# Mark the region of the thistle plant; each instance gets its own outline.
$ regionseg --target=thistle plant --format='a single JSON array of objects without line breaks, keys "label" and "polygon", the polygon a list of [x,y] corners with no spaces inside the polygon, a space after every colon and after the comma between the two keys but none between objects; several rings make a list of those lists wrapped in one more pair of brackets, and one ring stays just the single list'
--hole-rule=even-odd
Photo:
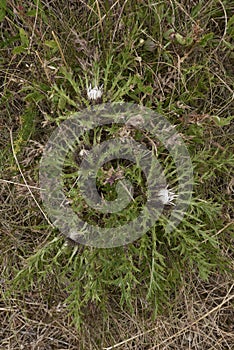
[{"label": "thistle plant", "polygon": [[[1,211],[1,297],[5,314],[2,320],[4,335],[0,348],[48,347],[54,336],[48,336],[45,343],[39,344],[40,339],[47,336],[44,328],[54,326],[60,340],[67,324],[69,332],[66,342],[50,345],[57,348],[70,347],[70,328],[73,323],[79,331],[74,349],[99,349],[110,341],[114,343],[119,337],[124,339],[151,327],[151,320],[161,314],[165,317],[170,314],[183,293],[189,293],[194,278],[204,285],[212,282],[215,277],[222,288],[219,278],[226,278],[226,284],[233,280],[233,200],[233,177],[232,170],[234,163],[232,140],[233,128],[233,83],[231,65],[233,42],[233,5],[227,1],[191,2],[136,2],[83,1],[79,2],[27,1],[21,6],[12,1],[0,3],[1,59],[2,83],[0,128],[2,132],[0,161],[2,206]],[[231,334],[230,322],[221,320],[207,333],[207,325],[211,320],[196,313],[198,309],[207,310],[199,306],[194,314],[189,311],[192,298],[187,298],[180,312],[172,315],[162,329],[176,321],[206,320],[200,336],[208,335],[205,349],[221,347],[217,334],[223,335],[223,350],[227,345],[226,337]],[[74,129],[69,126],[65,131],[69,137],[58,145],[58,163],[54,152],[45,168],[51,170],[50,192],[40,183],[41,165],[45,150],[54,150],[56,143],[48,144],[52,135],[64,131],[63,126],[73,120]],[[137,105],[137,114],[131,114],[123,121],[123,109],[113,121],[107,111],[111,104],[121,106],[125,104]],[[116,231],[136,220],[132,236],[122,231],[121,244],[112,245]],[[134,327],[130,330],[128,322],[120,327],[110,324],[117,313],[122,323],[122,316],[128,314]],[[183,338],[172,344],[173,339],[166,331],[162,337],[170,339],[164,349],[181,346]],[[98,340],[95,346],[92,338],[88,345],[83,335],[86,323],[91,325],[86,334]],[[192,164],[188,172],[177,172],[189,158]],[[142,343],[134,343],[132,347],[145,348],[147,337],[142,337]],[[47,212],[45,200],[47,194],[49,198],[53,211]],[[107,146],[102,153],[98,147],[112,143],[112,154]],[[226,323],[226,328],[218,332],[216,325]],[[110,233],[109,240],[99,234],[105,231]],[[147,108],[156,116],[145,114],[141,111]],[[58,202],[64,210],[65,215],[60,215]],[[76,219],[86,223],[77,228]],[[152,347],[159,343],[149,337]],[[96,239],[100,245],[86,244]],[[166,121],[156,124],[157,116]],[[52,324],[61,321],[59,330]],[[61,196],[53,196],[59,187]],[[134,158],[131,153],[133,147],[137,150]],[[182,153],[182,144],[186,147],[187,153]],[[89,118],[92,112],[97,111],[94,118]],[[185,345],[186,349],[193,346],[191,342]],[[59,171],[59,181],[53,181]],[[138,329],[139,316],[143,320]],[[22,336],[29,337],[20,342]],[[212,335],[216,340],[211,344]],[[183,184],[188,185],[183,192]],[[154,215],[158,218],[152,223]]]}]

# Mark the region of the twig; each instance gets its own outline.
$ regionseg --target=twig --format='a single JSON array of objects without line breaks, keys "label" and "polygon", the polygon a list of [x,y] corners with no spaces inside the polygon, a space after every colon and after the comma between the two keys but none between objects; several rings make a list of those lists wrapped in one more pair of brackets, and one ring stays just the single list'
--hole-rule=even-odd
[{"label": "twig", "polygon": [[66,66],[67,70],[69,68],[64,56],[61,46],[57,37],[54,32],[53,30],[52,33],[52,34],[55,41],[57,45],[60,52],[60,54],[65,66]]},{"label": "twig", "polygon": [[10,183],[13,184],[24,187],[27,187],[40,190],[41,191],[45,191],[45,190],[38,187],[34,186],[27,185],[12,181],[3,179],[0,179],[0,182]]},{"label": "twig", "polygon": [[32,45],[33,39],[35,32],[38,15],[38,12],[39,0],[37,0],[36,6],[36,10],[34,22],[31,36],[30,41],[28,48],[28,53],[30,52]]}]

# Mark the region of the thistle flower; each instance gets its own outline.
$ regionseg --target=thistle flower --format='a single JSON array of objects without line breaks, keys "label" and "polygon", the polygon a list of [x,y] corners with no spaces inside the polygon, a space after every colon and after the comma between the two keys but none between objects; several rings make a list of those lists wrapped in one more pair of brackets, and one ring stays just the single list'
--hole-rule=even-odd
[{"label": "thistle flower", "polygon": [[176,205],[173,202],[174,199],[178,197],[179,196],[175,194],[172,190],[165,188],[159,190],[158,195],[159,198],[162,203],[162,204],[167,205]]},{"label": "thistle flower", "polygon": [[87,95],[89,100],[96,100],[100,98],[101,98],[101,97],[103,93],[103,86],[102,84],[99,88],[96,84],[92,89],[91,83],[87,89]]}]

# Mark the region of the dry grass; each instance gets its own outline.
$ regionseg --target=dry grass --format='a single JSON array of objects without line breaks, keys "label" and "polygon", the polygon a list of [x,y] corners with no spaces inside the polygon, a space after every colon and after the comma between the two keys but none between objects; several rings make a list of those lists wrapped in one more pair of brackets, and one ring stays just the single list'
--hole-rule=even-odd
[{"label": "dry grass", "polygon": [[99,310],[91,305],[85,317],[85,324],[80,333],[74,328],[69,325],[69,319],[65,307],[62,303],[63,295],[54,294],[54,300],[50,300],[50,306],[44,302],[37,292],[26,293],[23,300],[16,299],[6,300],[1,307],[1,349],[72,349],[118,349],[122,350],[129,349],[165,350],[178,349],[208,350],[233,349],[234,343],[233,312],[233,284],[224,276],[213,275],[208,284],[202,282],[192,274],[185,282],[183,287],[176,296],[176,306],[163,316],[159,316],[156,321],[152,321],[150,312],[146,303],[143,309],[138,314],[138,305],[135,309],[135,315],[130,315],[119,308],[114,301],[109,301],[108,309],[109,311],[104,320],[100,317]]}]

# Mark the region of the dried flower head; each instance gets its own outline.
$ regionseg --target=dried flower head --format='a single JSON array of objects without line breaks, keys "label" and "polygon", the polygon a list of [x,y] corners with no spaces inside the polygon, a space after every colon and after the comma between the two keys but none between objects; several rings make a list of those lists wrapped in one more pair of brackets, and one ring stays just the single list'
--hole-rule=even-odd
[{"label": "dried flower head", "polygon": [[92,89],[91,83],[87,89],[87,95],[89,100],[96,100],[100,98],[101,98],[101,97],[103,93],[103,86],[102,84],[99,88],[96,84]]},{"label": "dried flower head", "polygon": [[179,196],[175,194],[172,190],[165,188],[159,190],[158,195],[159,198],[162,203],[162,204],[167,205],[176,205],[173,202],[174,199],[178,197]]}]

